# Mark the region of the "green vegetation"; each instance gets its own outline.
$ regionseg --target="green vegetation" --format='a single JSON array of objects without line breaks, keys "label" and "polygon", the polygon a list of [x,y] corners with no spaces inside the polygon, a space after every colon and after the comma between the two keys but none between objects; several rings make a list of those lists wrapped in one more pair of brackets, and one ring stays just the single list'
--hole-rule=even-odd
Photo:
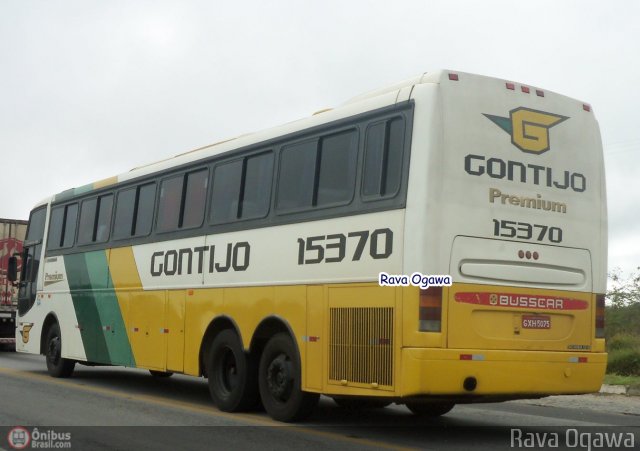
[{"label": "green vegetation", "polygon": [[615,374],[606,374],[604,380],[604,384],[615,385],[623,385],[636,386],[640,386],[640,376],[622,376]]},{"label": "green vegetation", "polygon": [[[618,270],[609,275],[610,287],[606,296],[608,302],[605,311],[605,333],[607,342],[608,360],[607,371],[608,375],[604,383],[631,384],[640,384],[640,267],[628,278],[623,278]],[[619,382],[606,382],[610,380]],[[630,382],[620,382],[626,380]]]}]

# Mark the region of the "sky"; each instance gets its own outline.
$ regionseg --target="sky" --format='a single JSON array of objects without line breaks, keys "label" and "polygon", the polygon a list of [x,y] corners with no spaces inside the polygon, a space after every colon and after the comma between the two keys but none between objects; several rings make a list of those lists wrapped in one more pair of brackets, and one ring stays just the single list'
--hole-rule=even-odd
[{"label": "sky", "polygon": [[432,70],[444,68],[498,77],[554,91],[590,103],[600,124],[606,163],[609,221],[609,267],[629,272],[640,265],[640,188],[640,135],[636,124],[640,99],[640,1],[457,1],[356,0],[344,1],[252,1],[224,2],[185,0],[178,1],[62,0],[56,2],[0,0],[0,149],[1,161],[0,217],[26,219],[32,206],[43,198],[66,189],[109,177],[136,167],[221,140],[309,116],[320,109],[339,105],[353,96]]}]

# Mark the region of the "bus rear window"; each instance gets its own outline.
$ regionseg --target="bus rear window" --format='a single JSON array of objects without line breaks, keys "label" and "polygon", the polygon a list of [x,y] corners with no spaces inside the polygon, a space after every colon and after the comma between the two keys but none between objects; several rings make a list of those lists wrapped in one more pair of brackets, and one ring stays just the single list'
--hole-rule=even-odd
[{"label": "bus rear window", "polygon": [[399,117],[375,123],[369,126],[366,133],[363,190],[364,199],[394,196],[398,191],[400,186],[403,156],[405,123],[403,118]]}]

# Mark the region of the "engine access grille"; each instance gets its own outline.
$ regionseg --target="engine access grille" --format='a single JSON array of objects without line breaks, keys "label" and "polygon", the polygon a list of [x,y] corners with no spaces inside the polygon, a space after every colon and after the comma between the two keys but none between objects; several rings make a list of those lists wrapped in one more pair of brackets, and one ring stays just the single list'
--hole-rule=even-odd
[{"label": "engine access grille", "polygon": [[369,384],[376,383],[380,386],[393,386],[393,308],[330,308],[330,380]]}]

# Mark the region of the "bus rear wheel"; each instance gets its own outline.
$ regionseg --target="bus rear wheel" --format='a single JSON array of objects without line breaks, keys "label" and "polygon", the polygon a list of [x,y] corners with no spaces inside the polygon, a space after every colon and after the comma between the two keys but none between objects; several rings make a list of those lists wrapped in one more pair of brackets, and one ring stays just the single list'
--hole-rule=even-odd
[{"label": "bus rear wheel", "polygon": [[45,344],[45,353],[48,372],[51,376],[58,378],[66,378],[72,375],[76,362],[68,359],[62,358],[61,353],[62,345],[60,328],[58,324],[54,323],[49,328]]},{"label": "bus rear wheel", "polygon": [[407,408],[415,415],[419,416],[430,417],[438,417],[443,415],[447,413],[452,410],[456,403],[446,402],[420,403],[413,403],[409,402],[411,403],[406,403]]},{"label": "bus rear wheel", "polygon": [[227,329],[219,333],[213,341],[209,355],[207,371],[210,394],[217,407],[222,411],[233,412],[248,410],[254,408],[258,405],[257,365],[254,357],[245,353],[239,338],[234,331]]},{"label": "bus rear wheel", "polygon": [[265,410],[273,419],[285,422],[292,422],[301,420],[310,415],[319,400],[319,394],[301,391],[301,368],[299,355],[291,338],[285,333],[280,333],[273,336],[268,342],[261,355],[258,378],[260,394]]}]

